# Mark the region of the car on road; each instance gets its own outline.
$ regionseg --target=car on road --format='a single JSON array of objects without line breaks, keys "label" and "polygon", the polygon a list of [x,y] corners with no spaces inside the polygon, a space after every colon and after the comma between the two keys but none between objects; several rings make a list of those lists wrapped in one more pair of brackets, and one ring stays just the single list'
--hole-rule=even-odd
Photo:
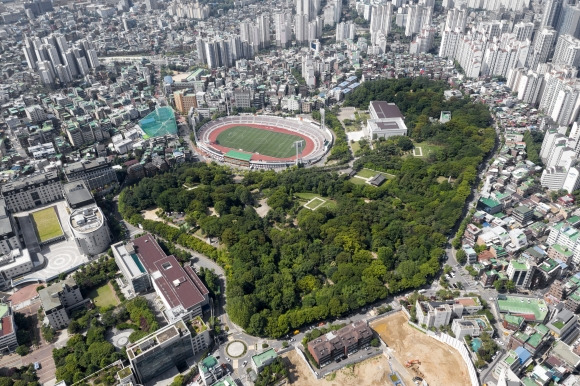
[{"label": "car on road", "polygon": [[242,365],[244,368],[246,366],[248,362],[246,361],[244,361]]},{"label": "car on road", "polygon": [[229,362],[232,360],[228,357],[226,357],[226,360]]}]

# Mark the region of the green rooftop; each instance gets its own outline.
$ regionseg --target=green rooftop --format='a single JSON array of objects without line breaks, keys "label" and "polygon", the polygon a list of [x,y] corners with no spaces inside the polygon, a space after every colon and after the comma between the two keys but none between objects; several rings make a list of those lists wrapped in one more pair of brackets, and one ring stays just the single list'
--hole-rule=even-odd
[{"label": "green rooftop", "polygon": [[218,362],[215,357],[214,357],[210,355],[211,356],[209,356],[202,360],[201,365],[203,372],[207,372],[211,369],[218,365]]},{"label": "green rooftop", "polygon": [[245,153],[234,150],[230,150],[223,156],[245,161],[250,161],[253,155],[254,154]]},{"label": "green rooftop", "polygon": [[259,354],[252,356],[251,358],[258,368],[262,367],[265,363],[276,358],[277,354],[275,350],[272,348],[270,349],[265,351]]},{"label": "green rooftop", "polygon": [[520,271],[525,270],[529,269],[528,268],[526,264],[522,262],[514,260],[513,259],[510,263],[515,269]]},{"label": "green rooftop", "polygon": [[547,305],[545,303],[542,299],[518,297],[516,296],[505,296],[505,299],[498,299],[497,302],[500,312],[513,314],[523,316],[529,320],[532,316],[535,321],[544,321],[547,315],[548,311]]},{"label": "green rooftop", "polygon": [[529,338],[527,342],[529,345],[535,348],[538,347],[538,346],[541,341],[543,337],[544,336],[538,333],[533,333]]},{"label": "green rooftop", "polygon": [[235,381],[233,379],[230,375],[228,375],[226,376],[218,381],[218,382],[212,384],[212,386],[232,386],[236,385]]},{"label": "green rooftop", "polygon": [[480,198],[480,200],[479,201],[485,205],[492,208],[501,205],[499,202],[489,198]]},{"label": "green rooftop", "polygon": [[511,366],[518,358],[517,354],[512,350],[510,350],[508,354],[504,359],[504,360],[507,364]]},{"label": "green rooftop", "polygon": [[557,252],[562,255],[568,258],[572,256],[574,254],[568,248],[559,244],[553,244],[551,247]]}]

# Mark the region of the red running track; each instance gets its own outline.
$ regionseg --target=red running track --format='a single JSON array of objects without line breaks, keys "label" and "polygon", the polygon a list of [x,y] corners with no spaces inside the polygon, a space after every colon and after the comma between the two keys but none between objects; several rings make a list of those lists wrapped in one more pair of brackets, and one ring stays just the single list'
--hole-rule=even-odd
[{"label": "red running track", "polygon": [[[215,129],[209,134],[210,146],[221,151],[225,154],[230,150],[239,150],[222,146],[216,143],[218,135],[232,127],[241,126],[246,126],[255,128],[265,130],[294,135],[301,137],[305,142],[306,144],[302,151],[302,157],[309,155],[314,149],[314,142],[308,137],[302,134],[289,130],[277,127],[254,124],[238,123],[236,124],[228,124]],[[253,153],[251,160],[256,161],[284,161],[295,160],[296,156],[285,158],[279,158]]]}]

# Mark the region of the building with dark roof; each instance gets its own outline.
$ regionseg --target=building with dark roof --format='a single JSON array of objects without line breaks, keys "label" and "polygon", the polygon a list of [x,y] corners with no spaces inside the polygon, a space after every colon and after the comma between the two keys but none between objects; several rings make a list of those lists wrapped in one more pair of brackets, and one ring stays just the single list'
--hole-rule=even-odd
[{"label": "building with dark roof", "polygon": [[369,107],[370,117],[365,128],[365,134],[371,139],[386,138],[399,135],[407,135],[408,130],[404,122],[404,118],[396,104],[383,101],[371,101]]},{"label": "building with dark roof", "polygon": [[68,205],[72,209],[76,209],[94,204],[95,204],[95,201],[84,181],[77,181],[69,183],[63,185],[63,191],[65,199]]},{"label": "building with dark roof", "polygon": [[84,160],[64,166],[64,172],[68,182],[75,182],[81,180],[85,182],[89,190],[100,190],[104,188],[108,185],[117,184],[118,182],[116,174],[109,163],[104,156],[93,160]]},{"label": "building with dark roof", "polygon": [[339,330],[330,332],[308,343],[308,350],[320,367],[322,367],[339,358],[346,357],[356,352],[360,349],[369,345],[372,338],[373,334],[366,321],[359,321],[343,327]]},{"label": "building with dark roof", "polygon": [[170,321],[176,320],[180,318],[189,319],[202,314],[202,308],[208,304],[210,293],[191,266],[182,267],[173,255],[167,256],[152,236],[148,234],[138,238],[127,244],[118,243],[112,246],[114,256],[117,263],[126,280],[131,286],[134,293],[144,292],[153,287],[166,307],[165,314]]},{"label": "building with dark roof", "polygon": [[15,230],[16,229],[15,225],[14,220],[10,212],[6,207],[5,200],[0,198],[0,254],[8,254],[13,250],[17,248],[21,248],[20,240]]}]

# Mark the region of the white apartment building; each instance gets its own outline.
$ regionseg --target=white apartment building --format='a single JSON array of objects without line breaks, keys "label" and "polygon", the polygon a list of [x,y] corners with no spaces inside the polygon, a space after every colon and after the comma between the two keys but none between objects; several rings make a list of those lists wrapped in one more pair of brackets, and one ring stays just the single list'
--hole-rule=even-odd
[{"label": "white apartment building", "polygon": [[456,339],[462,340],[466,336],[468,335],[472,337],[478,337],[481,333],[481,329],[478,324],[476,320],[455,319],[452,323],[452,330],[454,334]]}]

